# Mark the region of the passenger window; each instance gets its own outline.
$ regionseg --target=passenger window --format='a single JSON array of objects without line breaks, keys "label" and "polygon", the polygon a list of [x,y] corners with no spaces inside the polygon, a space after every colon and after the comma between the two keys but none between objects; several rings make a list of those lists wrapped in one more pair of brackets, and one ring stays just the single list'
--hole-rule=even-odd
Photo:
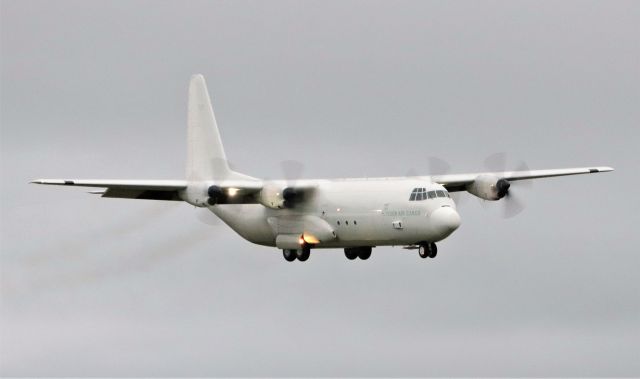
[{"label": "passenger window", "polygon": [[337,221],[337,225],[340,225],[340,221]]},{"label": "passenger window", "polygon": [[436,192],[434,191],[429,191],[428,194],[428,198],[431,199],[436,198]]},{"label": "passenger window", "polygon": [[436,193],[437,193],[437,197],[446,197],[444,193],[445,192],[441,190],[437,190]]},{"label": "passenger window", "polygon": [[354,219],[353,224],[356,225],[357,225],[357,223]]},{"label": "passenger window", "polygon": [[347,220],[346,222],[345,220],[345,225],[349,225]]}]

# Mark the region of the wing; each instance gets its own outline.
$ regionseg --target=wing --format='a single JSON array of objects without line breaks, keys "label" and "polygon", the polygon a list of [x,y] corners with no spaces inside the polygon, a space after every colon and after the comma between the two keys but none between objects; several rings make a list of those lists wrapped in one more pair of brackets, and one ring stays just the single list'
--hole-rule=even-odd
[{"label": "wing", "polygon": [[[104,190],[88,191],[93,194],[99,194],[106,198],[119,198],[176,201],[189,201],[189,195],[183,196],[190,182],[185,180],[142,180],[76,179],[38,179],[31,182],[36,184],[104,188]],[[232,196],[224,196],[224,200],[217,203],[257,203],[256,195],[263,187],[261,181],[238,180],[227,180],[216,186],[221,192]],[[207,188],[201,187],[202,192],[206,193]]]},{"label": "wing", "polygon": [[552,169],[542,170],[523,171],[505,172],[489,172],[462,174],[444,175],[431,176],[432,181],[443,185],[450,192],[462,191],[466,190],[467,185],[472,183],[481,175],[491,175],[511,181],[525,180],[532,179],[562,176],[597,173],[613,171],[614,169],[610,167],[585,167],[581,168]]},{"label": "wing", "polygon": [[178,195],[178,191],[185,189],[187,186],[187,181],[179,180],[95,180],[89,179],[85,180],[73,179],[40,179],[30,182],[33,183],[47,185],[56,185],[86,187],[93,187],[104,188],[107,190],[101,191],[91,191],[91,193],[100,194],[104,197],[120,198],[159,200],[171,200],[178,201],[182,200]]}]

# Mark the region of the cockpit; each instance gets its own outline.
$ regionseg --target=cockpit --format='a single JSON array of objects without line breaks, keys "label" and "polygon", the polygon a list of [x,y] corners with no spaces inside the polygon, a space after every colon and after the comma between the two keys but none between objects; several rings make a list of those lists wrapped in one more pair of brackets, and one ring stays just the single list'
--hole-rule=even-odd
[{"label": "cockpit", "polygon": [[420,201],[429,199],[442,198],[451,198],[446,190],[436,190],[426,191],[426,188],[414,188],[410,196],[409,201]]}]

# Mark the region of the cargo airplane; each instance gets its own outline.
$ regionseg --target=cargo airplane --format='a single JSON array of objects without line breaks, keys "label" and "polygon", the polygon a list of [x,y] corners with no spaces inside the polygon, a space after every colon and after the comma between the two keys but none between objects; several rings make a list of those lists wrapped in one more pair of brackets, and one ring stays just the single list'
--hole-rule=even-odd
[{"label": "cargo airplane", "polygon": [[203,75],[193,75],[189,87],[186,179],[182,180],[116,180],[40,179],[32,181],[37,184],[103,188],[98,192],[102,197],[175,201],[181,201],[210,210],[241,236],[252,243],[279,248],[287,261],[307,261],[312,251],[331,248],[342,248],[348,259],[368,259],[376,246],[402,246],[408,249],[417,249],[421,258],[434,258],[437,253],[436,243],[448,237],[460,226],[461,220],[450,192],[466,192],[484,200],[497,201],[509,197],[512,182],[541,178],[613,171],[611,167],[593,167],[502,172],[484,172],[464,174],[371,178],[331,179],[263,180],[236,172],[229,167]]}]

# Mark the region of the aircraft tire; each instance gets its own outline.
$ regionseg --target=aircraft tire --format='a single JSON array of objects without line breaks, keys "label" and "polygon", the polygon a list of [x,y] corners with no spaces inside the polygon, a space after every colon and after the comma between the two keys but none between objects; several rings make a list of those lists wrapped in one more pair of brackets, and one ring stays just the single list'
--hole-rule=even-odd
[{"label": "aircraft tire", "polygon": [[370,257],[372,252],[372,248],[370,247],[363,247],[358,249],[358,257],[362,260],[366,260]]},{"label": "aircraft tire", "polygon": [[418,252],[420,257],[424,259],[430,256],[429,247],[429,245],[425,243],[423,243],[419,245],[419,247]]},{"label": "aircraft tire", "polygon": [[437,245],[433,242],[429,244],[429,258],[435,258],[437,254]]},{"label": "aircraft tire", "polygon": [[298,260],[303,262],[307,260],[310,256],[310,248],[305,246],[305,247],[302,248],[296,251],[296,255]]},{"label": "aircraft tire", "polygon": [[290,262],[294,261],[297,257],[296,250],[284,249],[283,252],[284,259],[289,262]]},{"label": "aircraft tire", "polygon": [[353,248],[345,248],[344,251],[347,258],[347,259],[352,260],[356,259],[358,257],[358,253],[357,249]]}]

